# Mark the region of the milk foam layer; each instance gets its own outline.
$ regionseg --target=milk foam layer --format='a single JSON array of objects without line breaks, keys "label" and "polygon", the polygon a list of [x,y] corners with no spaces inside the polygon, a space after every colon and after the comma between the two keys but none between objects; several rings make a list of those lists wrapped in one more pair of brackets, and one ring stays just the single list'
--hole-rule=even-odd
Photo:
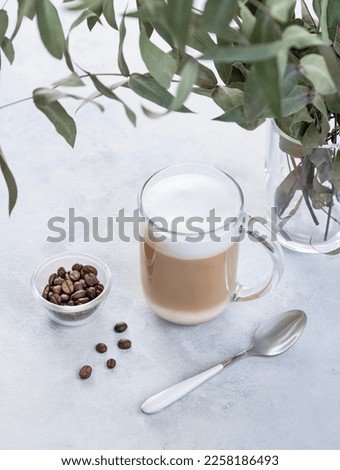
[{"label": "milk foam layer", "polygon": [[[236,222],[231,220],[229,230],[223,230],[225,219],[238,218],[241,201],[238,190],[234,183],[225,176],[225,181],[208,175],[191,173],[169,176],[145,188],[142,199],[143,212],[149,219],[161,217],[166,220],[168,231],[177,232],[177,240],[173,239],[174,235],[160,230],[157,234],[165,236],[167,240],[153,244],[154,248],[169,256],[185,259],[199,259],[213,256],[227,249],[231,242],[230,238],[236,234],[238,230]],[[219,241],[211,240],[211,233],[205,233],[204,238],[199,241],[185,240],[186,236],[197,237],[197,233],[192,231],[186,224],[189,218],[196,217],[202,218],[203,221],[192,221],[194,226],[208,232],[211,228],[208,219],[211,209],[215,209],[215,216],[222,219],[215,224],[215,235],[219,237]],[[174,219],[182,216],[184,220],[173,225]],[[159,227],[164,226],[155,220]]]}]

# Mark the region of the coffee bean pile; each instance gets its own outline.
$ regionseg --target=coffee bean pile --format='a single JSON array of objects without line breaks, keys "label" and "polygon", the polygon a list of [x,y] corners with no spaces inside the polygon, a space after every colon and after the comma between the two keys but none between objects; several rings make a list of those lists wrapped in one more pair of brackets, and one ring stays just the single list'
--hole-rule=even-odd
[{"label": "coffee bean pile", "polygon": [[[84,365],[79,372],[79,377],[84,380],[89,378],[92,373],[92,367],[89,365]],[[130,349],[133,343],[128,339],[124,338],[119,340],[117,344],[119,349]],[[118,322],[113,328],[116,333],[121,333],[127,330],[128,326],[125,322]],[[96,351],[101,354],[107,352],[108,348],[105,343],[98,343],[95,347]],[[116,360],[113,358],[111,358],[106,361],[106,365],[108,369],[113,369],[116,365]]]},{"label": "coffee bean pile", "polygon": [[48,283],[45,287],[42,293],[42,297],[53,304],[65,306],[75,306],[85,304],[99,296],[104,291],[104,285],[100,283],[97,277],[97,269],[93,266],[76,263],[73,265],[71,270],[67,271],[64,267],[60,267],[55,274],[54,272],[49,276]]}]

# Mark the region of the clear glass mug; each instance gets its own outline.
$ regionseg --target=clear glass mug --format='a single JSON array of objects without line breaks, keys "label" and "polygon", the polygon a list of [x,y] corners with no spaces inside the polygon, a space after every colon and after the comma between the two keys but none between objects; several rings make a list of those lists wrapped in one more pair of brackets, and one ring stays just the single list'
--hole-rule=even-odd
[{"label": "clear glass mug", "polygon": [[[138,198],[139,209],[143,219],[143,239],[140,244],[141,281],[146,301],[154,312],[163,319],[178,324],[197,324],[211,320],[224,311],[229,302],[253,300],[269,292],[279,281],[283,272],[283,255],[281,247],[273,238],[269,229],[262,225],[261,232],[245,229],[248,217],[244,211],[244,199],[240,186],[232,177],[220,170],[206,165],[194,164],[182,164],[160,170],[150,177],[141,188]],[[237,272],[240,234],[246,231],[251,239],[260,243],[272,260],[272,268],[270,273],[259,281],[258,285],[252,288],[243,287],[237,281]]]}]

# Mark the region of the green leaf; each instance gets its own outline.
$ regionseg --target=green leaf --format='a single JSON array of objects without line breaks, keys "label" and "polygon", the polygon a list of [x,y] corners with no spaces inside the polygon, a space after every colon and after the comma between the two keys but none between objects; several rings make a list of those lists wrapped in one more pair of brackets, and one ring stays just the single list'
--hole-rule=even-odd
[{"label": "green leaf", "polygon": [[241,31],[249,38],[251,35],[254,29],[254,27],[256,23],[256,18],[245,4],[240,5],[240,15],[242,22]]},{"label": "green leaf", "polygon": [[38,89],[33,91],[33,99],[34,103],[39,110],[45,114],[45,115],[50,121],[54,126],[56,130],[60,135],[64,137],[67,142],[73,147],[75,142],[76,134],[76,125],[73,119],[66,111],[61,104],[57,101],[49,101],[48,99],[44,101],[40,92],[38,91],[42,89]]},{"label": "green leaf", "polygon": [[9,197],[9,201],[8,205],[9,215],[11,215],[12,211],[15,206],[17,199],[18,192],[17,190],[17,186],[13,175],[7,163],[3,152],[1,148],[0,149],[0,168],[4,177],[7,186]]},{"label": "green leaf", "polygon": [[36,6],[37,0],[19,0],[18,3],[18,8],[17,19],[15,27],[11,37],[12,42],[13,40],[17,34],[21,26],[23,18],[25,16],[32,20],[36,13]]},{"label": "green leaf", "polygon": [[337,150],[333,166],[333,185],[336,190],[340,190],[340,150]]},{"label": "green leaf", "polygon": [[304,22],[310,26],[315,27],[316,27],[316,25],[313,17],[305,1],[306,0],[301,0],[301,8],[302,18]]},{"label": "green leaf", "polygon": [[68,35],[69,37],[70,32],[79,25],[85,20],[92,17],[97,18],[98,18],[98,15],[94,12],[90,10],[85,10],[80,14],[76,20],[71,24]]},{"label": "green leaf", "polygon": [[332,41],[334,40],[336,34],[336,30],[338,26],[340,23],[340,4],[338,0],[329,0],[328,4],[327,13],[327,23],[329,36]]},{"label": "green leaf", "polygon": [[305,106],[311,102],[311,98],[309,93],[307,87],[300,85],[296,85],[291,91],[288,95],[283,98],[282,105],[282,116],[287,116],[292,115],[302,110]]},{"label": "green leaf", "polygon": [[266,5],[270,8],[270,12],[273,17],[277,20],[283,23],[287,21],[291,18],[296,2],[296,0],[267,0]]},{"label": "green leaf", "polygon": [[244,98],[244,94],[240,89],[234,88],[223,87],[217,86],[212,94],[212,98],[215,103],[221,108],[225,111],[228,111],[236,107],[240,107],[243,103]]},{"label": "green leaf", "polygon": [[250,122],[257,119],[267,117],[272,117],[272,113],[268,107],[266,99],[266,94],[263,87],[259,87],[257,75],[255,70],[253,66],[252,66],[246,80],[244,88],[244,113],[247,118]]},{"label": "green leaf", "polygon": [[134,112],[114,93],[113,93],[112,89],[111,89],[102,83],[95,75],[89,74],[90,77],[97,90],[103,95],[110,99],[112,99],[116,101],[121,103],[123,106],[126,114],[131,123],[135,126],[136,126],[136,116]]},{"label": "green leaf", "polygon": [[338,95],[340,96],[340,62],[335,53],[332,47],[322,46],[318,48],[318,49],[322,55],[326,62],[328,69],[329,72],[336,87]]},{"label": "green leaf", "polygon": [[196,65],[197,69],[197,75],[196,84],[201,87],[214,88],[217,83],[217,79],[214,73],[211,69],[200,63],[193,57],[188,54],[184,54],[179,64],[177,69],[176,74],[181,75],[185,65],[189,62]]},{"label": "green leaf", "polygon": [[280,78],[276,58],[274,58],[263,62],[255,63],[253,66],[256,79],[258,83],[258,86],[262,88],[263,95],[265,98],[266,103],[271,110],[274,116],[279,117],[281,116],[281,95]]},{"label": "green leaf", "polygon": [[103,14],[107,22],[112,28],[117,30],[118,32],[118,28],[115,15],[114,4],[114,0],[106,0],[105,4],[104,2]]},{"label": "green leaf", "polygon": [[103,4],[101,0],[99,4],[91,8],[90,11],[94,12],[97,15],[95,16],[91,16],[87,18],[87,25],[90,32],[98,22],[101,24],[100,17],[102,15],[103,11]]},{"label": "green leaf", "polygon": [[12,43],[12,42],[9,38],[5,37],[2,42],[1,47],[6,57],[10,63],[11,64],[13,63],[15,55],[14,49]]},{"label": "green leaf", "polygon": [[328,71],[326,63],[324,59],[321,55],[317,54],[308,54],[301,59],[300,63],[302,67],[301,69],[301,73],[312,82],[313,85],[318,92],[324,95],[332,94],[336,92],[336,87]]},{"label": "green leaf", "polygon": [[248,130],[252,130],[256,128],[265,121],[262,119],[250,120],[246,119],[245,115],[241,106],[233,108],[220,116],[216,117],[214,120],[218,121],[227,122],[233,122]]},{"label": "green leaf", "polygon": [[[101,108],[102,112],[105,108],[98,103],[95,103],[93,100],[102,96],[103,96],[103,93],[97,91],[93,93],[83,100],[83,101],[77,109],[76,114],[81,108],[89,103],[97,104]],[[129,81],[126,79],[109,86],[105,87],[112,91],[118,87],[126,85]]]},{"label": "green leaf", "polygon": [[74,87],[85,86],[85,84],[78,75],[74,72],[69,75],[69,76],[59,80],[54,83],[53,85],[57,87],[59,86],[70,87]]},{"label": "green leaf", "polygon": [[293,116],[292,122],[290,126],[291,135],[294,136],[299,137],[301,133],[301,125],[305,125],[305,123],[310,123],[314,121],[314,119],[309,113],[306,107],[303,107],[303,108],[293,114],[292,118]]},{"label": "green leaf", "polygon": [[119,37],[118,58],[118,66],[121,73],[125,76],[129,76],[130,72],[125,60],[123,52],[123,47],[126,34],[125,20],[125,16],[123,15],[120,25],[119,30]]},{"label": "green leaf", "polygon": [[172,78],[177,68],[177,62],[171,55],[167,54],[150,41],[145,30],[144,25],[141,25],[140,36],[140,49],[143,60],[153,78],[164,88],[169,88],[171,83]]},{"label": "green leaf", "polygon": [[0,45],[1,45],[6,33],[8,26],[8,22],[9,22],[7,13],[5,10],[1,9],[0,12]]},{"label": "green leaf", "polygon": [[167,5],[165,9],[165,15],[168,27],[173,34],[177,41],[177,45],[180,50],[183,50],[186,44],[189,29],[189,25],[191,17],[191,11],[193,0],[168,0]]},{"label": "green leaf", "polygon": [[284,45],[288,48],[302,49],[313,46],[327,45],[320,37],[315,34],[310,33],[302,27],[295,25],[291,25],[286,28],[283,33],[282,37]]},{"label": "green leaf", "polygon": [[49,52],[55,57],[59,59],[63,58],[65,40],[62,27],[57,10],[49,0],[39,0],[37,3],[37,18],[39,31],[42,41]]},{"label": "green leaf", "polygon": [[[158,105],[169,110],[173,101],[173,96],[163,87],[151,77],[147,75],[136,74],[132,74],[129,81],[129,86],[135,93],[144,98]],[[187,113],[191,111],[183,105],[176,111]]]},{"label": "green leaf", "polygon": [[238,0],[231,0],[227,1],[223,0],[207,0],[204,11],[203,20],[203,25],[207,30],[212,32],[217,33],[224,31],[236,14],[238,6]]},{"label": "green leaf", "polygon": [[178,86],[176,94],[174,99],[170,106],[170,110],[177,111],[183,104],[191,92],[194,85],[197,79],[198,67],[197,63],[187,62],[184,67],[181,73],[181,80]]},{"label": "green leaf", "polygon": [[274,199],[274,203],[277,208],[278,212],[278,216],[281,218],[291,202],[296,192],[300,187],[301,167],[297,167],[289,173],[276,189]]},{"label": "green leaf", "polygon": [[237,47],[233,46],[229,46],[215,47],[206,51],[200,59],[205,60],[209,60],[211,59],[217,62],[231,63],[236,62],[261,62],[275,57],[282,47],[282,41],[274,41],[266,44],[255,44],[244,47],[244,46]]}]

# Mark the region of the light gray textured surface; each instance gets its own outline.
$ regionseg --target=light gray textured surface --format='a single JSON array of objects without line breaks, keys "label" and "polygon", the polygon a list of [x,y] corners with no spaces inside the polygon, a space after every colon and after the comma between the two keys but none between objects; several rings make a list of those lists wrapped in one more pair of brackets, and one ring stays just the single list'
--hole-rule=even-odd
[{"label": "light gray textured surface", "polygon": [[[103,222],[122,208],[132,212],[136,205],[136,193],[147,176],[164,165],[183,162],[206,162],[226,170],[240,182],[245,194],[247,208],[253,213],[262,214],[264,201],[264,176],[263,169],[265,128],[249,133],[237,127],[209,121],[218,111],[207,106],[201,116],[171,115],[161,120],[148,120],[140,115],[136,131],[126,120],[118,104],[106,102],[106,112],[102,115],[93,107],[84,108],[78,115],[79,132],[76,148],[72,151],[54,131],[48,121],[29,102],[1,111],[1,144],[19,184],[19,201],[11,219],[7,219],[5,186],[1,181],[1,234],[0,255],[2,270],[2,304],[0,320],[0,449],[7,449],[293,449],[339,449],[340,391],[340,356],[339,259],[286,253],[286,269],[279,287],[265,298],[249,303],[231,305],[226,312],[213,322],[196,327],[180,327],[163,322],[151,313],[144,302],[139,282],[137,243],[123,243],[116,238],[112,243],[83,243],[79,233],[76,243],[47,243],[47,220],[54,215],[67,216],[68,207],[74,207],[78,216],[97,217]],[[30,277],[33,270],[44,258],[59,252],[80,250],[97,255],[109,264],[113,274],[113,288],[102,313],[95,321],[78,328],[62,327],[50,321],[33,299],[30,290]],[[138,411],[141,403],[152,394],[246,347],[255,329],[264,318],[293,307],[307,311],[309,322],[306,331],[295,347],[280,357],[269,359],[255,358],[242,361],[159,415],[147,416]],[[1,104],[27,96],[32,88],[52,83],[55,78],[67,75],[65,68],[45,54],[34,33],[35,26],[27,21],[17,44],[17,63],[12,71],[7,66],[1,80]],[[73,45],[78,62],[94,71],[116,70],[110,44],[117,37],[99,28],[97,34]],[[127,320],[133,347],[128,351],[118,351],[112,327],[119,320]],[[83,363],[91,363],[95,372],[90,380],[81,382],[76,375]],[[93,351],[95,344],[102,340],[110,346],[105,357]],[[127,55],[133,71],[140,63],[128,42]],[[247,261],[256,271],[260,271],[261,259],[255,252]],[[105,358],[112,356],[117,359],[117,368],[111,371],[105,368]],[[104,52],[97,44],[106,34],[108,46]],[[189,102],[196,111],[203,106],[201,100]],[[127,98],[136,109],[138,100]]]}]

